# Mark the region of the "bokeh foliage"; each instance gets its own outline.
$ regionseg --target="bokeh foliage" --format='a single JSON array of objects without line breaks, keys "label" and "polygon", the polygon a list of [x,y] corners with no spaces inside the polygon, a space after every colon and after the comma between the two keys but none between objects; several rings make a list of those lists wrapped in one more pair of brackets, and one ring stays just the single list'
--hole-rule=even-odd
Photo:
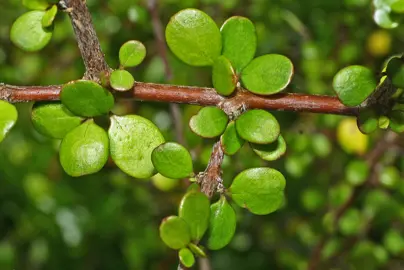
[{"label": "bokeh foliage", "polygon": [[[162,192],[157,178],[149,181],[130,178],[112,165],[96,174],[73,179],[64,173],[59,163],[57,150],[59,141],[46,138],[34,130],[29,116],[32,104],[18,104],[19,121],[16,127],[0,146],[0,269],[176,269],[177,254],[165,247],[158,234],[160,219],[175,212],[186,186],[180,182],[169,192]],[[380,179],[381,187],[368,189],[357,198],[353,207],[346,212],[335,228],[329,228],[330,211],[341,205],[349,196],[361,175],[352,175],[352,163],[363,159],[384,133],[380,130],[368,137],[358,132],[355,119],[336,116],[275,112],[288,147],[287,152],[281,160],[268,164],[284,174],[287,181],[283,208],[268,216],[255,216],[235,207],[238,223],[235,237],[227,248],[211,253],[212,269],[305,269],[312,250],[323,233],[334,229],[334,236],[326,243],[322,254],[323,258],[332,258],[329,265],[347,269],[369,269],[392,268],[404,260],[403,212],[404,190],[402,183],[404,160],[398,147],[383,154],[376,177]],[[159,10],[164,26],[172,15],[183,8],[194,7],[206,11],[219,26],[229,17],[236,14],[248,17],[257,27],[257,55],[276,53],[288,56],[295,65],[295,75],[289,88],[293,92],[333,95],[332,78],[338,70],[348,65],[362,64],[377,72],[388,57],[402,52],[404,25],[391,30],[381,30],[372,19],[373,8],[370,0],[251,1],[233,0],[161,0]],[[0,1],[0,82],[21,85],[61,84],[81,77],[84,69],[68,17],[63,14],[57,15],[54,34],[49,45],[39,53],[26,53],[12,45],[9,39],[9,32],[12,22],[25,11],[19,0]],[[159,57],[146,1],[109,0],[105,1],[87,0],[108,64],[119,67],[119,47],[128,40],[140,40],[145,44],[148,52],[145,61],[137,67],[128,69],[138,81],[155,82],[166,82],[162,61]],[[167,104],[122,102],[113,110],[118,113],[135,112],[152,120],[162,131],[167,141],[177,141]],[[194,106],[181,106],[187,144],[194,160],[195,171],[201,171],[207,166],[213,140],[201,138],[193,134],[187,126],[189,119],[200,109]],[[174,76],[169,83],[207,86],[211,85],[210,68],[188,67],[169,53],[169,61]],[[223,163],[225,185],[245,168],[267,166],[246,143],[241,151]],[[344,241],[356,236],[360,239],[350,248],[344,251]]]}]

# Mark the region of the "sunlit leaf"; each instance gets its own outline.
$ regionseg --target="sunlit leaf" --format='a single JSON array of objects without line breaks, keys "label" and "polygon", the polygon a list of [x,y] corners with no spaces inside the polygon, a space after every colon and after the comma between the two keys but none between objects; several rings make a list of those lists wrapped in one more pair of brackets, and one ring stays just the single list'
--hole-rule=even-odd
[{"label": "sunlit leaf", "polygon": [[110,78],[110,84],[113,89],[117,91],[125,91],[130,90],[134,87],[135,81],[132,75],[128,71],[124,70],[116,70],[111,73]]},{"label": "sunlit leaf", "polygon": [[17,120],[18,116],[18,113],[14,105],[11,104],[4,101],[0,100],[0,142],[4,140],[4,139],[7,134],[15,124]]},{"label": "sunlit leaf", "polygon": [[228,122],[228,118],[226,114],[220,109],[216,107],[204,107],[195,115],[190,119],[189,125],[192,131],[198,135],[202,137],[209,138],[213,138],[221,135],[225,130]]},{"label": "sunlit leaf", "polygon": [[181,218],[177,216],[170,216],[162,220],[161,224],[159,229],[161,238],[165,244],[169,247],[173,249],[180,249],[186,247],[191,240],[190,236],[190,232],[188,224]]},{"label": "sunlit leaf", "polygon": [[391,13],[386,9],[378,9],[374,11],[373,17],[374,21],[381,27],[388,29],[396,28],[399,24],[391,18]]},{"label": "sunlit leaf", "polygon": [[57,14],[58,10],[57,5],[53,5],[51,8],[46,11],[43,17],[41,22],[43,27],[46,28],[52,26],[53,23]]},{"label": "sunlit leaf", "polygon": [[182,264],[183,265],[189,268],[193,266],[195,262],[195,258],[192,252],[187,248],[181,248],[179,252],[179,259]]},{"label": "sunlit leaf", "polygon": [[337,128],[337,140],[340,145],[345,152],[349,153],[353,153],[361,155],[365,153],[367,149],[369,140],[367,136],[361,133],[357,126],[355,118],[344,118],[339,124]]},{"label": "sunlit leaf", "polygon": [[133,67],[139,65],[144,59],[146,55],[146,49],[144,45],[139,41],[135,40],[131,40],[129,41],[128,41],[122,45],[119,51],[119,56],[120,64],[124,67]]},{"label": "sunlit leaf", "polygon": [[236,76],[229,60],[224,56],[219,56],[214,63],[212,71],[212,82],[215,89],[219,94],[226,96],[231,95],[236,88],[237,82],[237,76]]}]

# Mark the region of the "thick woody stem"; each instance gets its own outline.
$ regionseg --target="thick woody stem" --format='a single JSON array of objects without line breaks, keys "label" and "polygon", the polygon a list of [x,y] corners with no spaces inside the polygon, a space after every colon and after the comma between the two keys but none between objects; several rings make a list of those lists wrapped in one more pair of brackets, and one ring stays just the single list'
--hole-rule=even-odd
[{"label": "thick woody stem", "polygon": [[[336,97],[286,93],[273,95],[268,97],[258,96],[246,91],[238,91],[236,94],[229,98],[222,97],[212,88],[158,84],[137,82],[133,90],[116,94],[118,99],[132,99],[144,101],[148,101],[190,104],[204,106],[217,106],[227,112],[234,111],[242,107],[246,109],[258,109],[302,112],[345,115],[357,115],[360,110],[356,107],[345,107]],[[4,84],[0,84],[0,99],[5,100],[11,103],[35,101],[50,101],[59,100],[61,86],[13,86]]]},{"label": "thick woody stem", "polygon": [[69,14],[74,31],[86,70],[83,79],[92,80],[99,83],[102,73],[108,74],[110,70],[100,46],[98,38],[92,22],[91,15],[86,5],[86,0],[61,0],[60,5],[64,7],[66,12]]}]

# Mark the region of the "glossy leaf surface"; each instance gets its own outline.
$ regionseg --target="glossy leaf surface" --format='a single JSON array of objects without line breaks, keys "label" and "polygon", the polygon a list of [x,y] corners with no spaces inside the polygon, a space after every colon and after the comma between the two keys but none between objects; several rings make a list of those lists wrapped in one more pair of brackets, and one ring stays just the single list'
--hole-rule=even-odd
[{"label": "glossy leaf surface", "polygon": [[4,140],[4,139],[7,134],[15,124],[17,120],[18,116],[18,113],[14,105],[11,104],[4,101],[0,100],[0,142]]},{"label": "glossy leaf surface", "polygon": [[216,137],[220,135],[225,131],[228,120],[227,115],[220,109],[216,107],[204,107],[195,115],[190,119],[189,125],[192,131],[198,135],[202,137],[208,138],[212,138]]},{"label": "glossy leaf surface", "polygon": [[122,45],[119,51],[119,58],[120,64],[124,67],[133,67],[138,65],[143,61],[146,56],[146,49],[144,45],[140,41],[134,40],[130,40],[132,41],[128,41]]},{"label": "glossy leaf surface", "polygon": [[244,145],[245,141],[244,139],[239,136],[236,130],[236,126],[234,121],[233,121],[228,124],[226,129],[225,131],[220,138],[223,149],[226,155],[233,155],[238,152],[239,149]]},{"label": "glossy leaf surface", "polygon": [[214,63],[212,71],[212,82],[215,89],[219,94],[226,96],[231,95],[236,88],[237,82],[237,76],[236,76],[229,60],[223,56],[219,56]]},{"label": "glossy leaf surface", "polygon": [[169,216],[163,220],[161,224],[159,229],[161,238],[165,244],[169,247],[173,249],[180,249],[186,247],[191,240],[190,236],[190,232],[188,224],[181,218],[177,216]]},{"label": "glossy leaf surface", "polygon": [[132,75],[128,71],[124,70],[116,70],[111,73],[110,78],[110,84],[113,89],[117,91],[127,91],[132,89],[135,83],[135,81]]}]

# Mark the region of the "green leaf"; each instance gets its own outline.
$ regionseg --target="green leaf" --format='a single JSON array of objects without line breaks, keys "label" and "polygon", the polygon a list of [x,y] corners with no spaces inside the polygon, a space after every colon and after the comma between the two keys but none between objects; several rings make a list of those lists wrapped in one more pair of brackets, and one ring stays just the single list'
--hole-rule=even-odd
[{"label": "green leaf", "polygon": [[193,174],[193,167],[192,158],[188,150],[180,144],[172,142],[168,142],[163,144],[162,144],[153,150],[151,157],[152,158],[152,162],[157,171],[164,176],[171,178],[178,179],[191,177]]},{"label": "green leaf", "polygon": [[177,250],[186,247],[191,240],[190,236],[190,232],[188,224],[181,218],[177,216],[169,216],[163,220],[159,228],[161,238],[166,245],[171,248]]},{"label": "green leaf", "polygon": [[30,52],[38,51],[47,45],[51,39],[52,35],[52,31],[48,28],[42,28],[42,20],[45,14],[45,11],[31,11],[24,14],[17,19],[13,24],[10,31],[10,38],[13,43],[18,47],[23,50]]},{"label": "green leaf", "polygon": [[404,239],[402,233],[396,229],[390,228],[385,234],[383,238],[383,244],[390,253],[397,256],[403,252],[404,250]]},{"label": "green leaf", "polygon": [[394,189],[399,185],[400,185],[401,176],[399,170],[394,166],[388,166],[383,168],[382,167],[379,178],[379,182],[385,187],[392,189]]},{"label": "green leaf", "polygon": [[204,251],[202,246],[198,246],[192,243],[189,243],[188,246],[191,251],[196,255],[200,257],[206,257],[206,255],[205,251]]},{"label": "green leaf", "polygon": [[74,115],[62,104],[58,102],[41,102],[39,103],[35,103],[32,110],[32,120],[34,128],[39,132],[44,135],[52,138],[61,139],[69,132],[81,124],[83,118]]},{"label": "green leaf", "polygon": [[279,135],[278,139],[277,139],[276,143],[268,144],[250,144],[254,152],[264,160],[269,161],[273,161],[278,159],[285,154],[286,150],[286,143],[282,135]]},{"label": "green leaf", "polygon": [[396,28],[399,24],[391,18],[391,16],[390,12],[386,9],[378,9],[374,11],[373,18],[374,20],[380,27],[388,29]]},{"label": "green leaf", "polygon": [[114,97],[109,91],[98,84],[92,81],[86,80],[77,80],[63,85],[61,93],[61,100],[64,105],[72,112],[77,115],[88,117],[92,117],[102,115],[107,113],[111,110],[114,105]]},{"label": "green leaf", "polygon": [[150,178],[154,186],[158,189],[162,191],[167,192],[172,190],[177,187],[180,183],[181,182],[177,179],[168,178],[158,173]]},{"label": "green leaf", "polygon": [[89,120],[75,128],[66,135],[62,141],[60,147],[60,163],[67,174],[75,177],[95,173],[101,170],[108,160],[108,150],[109,146],[107,133],[100,127],[95,124],[93,120]]},{"label": "green leaf", "polygon": [[399,88],[404,88],[404,60],[398,57],[393,57],[388,63],[387,65],[386,72],[395,87]]},{"label": "green leaf", "polygon": [[111,116],[111,125],[108,132],[110,141],[111,156],[117,166],[126,173],[136,178],[150,178],[154,173],[154,167],[151,160],[151,154],[154,149],[161,144],[164,143],[164,137],[156,126],[149,120],[137,115],[127,115],[125,116]]},{"label": "green leaf", "polygon": [[218,199],[220,200],[210,206],[210,212],[211,210],[210,217],[209,232],[207,241],[207,245],[209,249],[213,250],[217,250],[222,248],[226,246],[230,242],[234,235],[236,228],[236,215],[234,210],[223,195]]},{"label": "green leaf", "polygon": [[230,61],[238,74],[251,62],[254,57],[257,45],[257,37],[254,24],[248,19],[243,17],[238,16],[234,16],[226,20],[222,26],[220,30],[222,35],[222,42],[223,44],[222,55],[226,56]]},{"label": "green leaf", "polygon": [[378,126],[378,117],[376,113],[375,113],[373,109],[364,109],[359,112],[359,114],[357,120],[357,125],[360,131],[364,134],[369,134],[377,130]]},{"label": "green leaf", "polygon": [[168,45],[174,54],[185,63],[195,66],[206,66],[213,65],[216,58],[220,56],[222,48],[222,41],[220,32],[216,24],[208,14],[196,9],[185,9],[175,14],[170,20],[166,29],[165,34]]},{"label": "green leaf", "polygon": [[253,110],[250,110],[242,114],[236,121],[236,128],[238,135],[247,141],[254,143],[263,144],[267,144],[275,141],[278,137],[280,133],[280,127],[278,122],[274,116],[270,113],[264,110],[257,109]]},{"label": "green leaf", "polygon": [[369,175],[370,169],[369,171],[369,166],[366,161],[360,160],[352,160],[348,165],[345,172],[347,181],[351,184],[355,186],[363,184],[365,182]]},{"label": "green leaf", "polygon": [[283,193],[286,182],[284,176],[278,171],[274,169],[261,167],[263,168],[252,168],[244,171],[237,175],[229,189],[231,194],[231,196],[235,203],[241,207],[246,208],[253,214],[262,215],[268,214],[277,210],[282,205],[284,197]]},{"label": "green leaf", "polygon": [[132,75],[128,71],[124,70],[116,70],[111,73],[110,78],[110,84],[113,89],[117,91],[124,91],[131,90],[135,84],[135,80]]},{"label": "green leaf", "polygon": [[394,2],[391,6],[392,11],[398,13],[404,13],[404,0],[398,0]]},{"label": "green leaf", "polygon": [[364,219],[358,209],[348,209],[341,217],[338,223],[339,227],[340,230],[343,235],[348,236],[354,235],[360,233],[361,229],[363,225]]},{"label": "green leaf", "polygon": [[48,1],[44,0],[22,0],[22,4],[27,8],[33,10],[45,10],[47,9],[49,5]]},{"label": "green leaf", "polygon": [[240,148],[244,145],[245,140],[241,138],[238,134],[236,130],[235,122],[231,121],[227,126],[226,130],[225,131],[222,135],[220,139],[221,139],[221,143],[225,154],[228,155],[233,155],[238,152]]},{"label": "green leaf", "polygon": [[398,110],[394,110],[389,114],[390,122],[390,129],[397,133],[401,133],[404,132],[404,111]]},{"label": "green leaf", "polygon": [[390,120],[387,116],[381,115],[378,120],[378,127],[381,129],[387,129],[390,125]]},{"label": "green leaf", "polygon": [[195,259],[193,253],[187,248],[182,248],[179,252],[179,259],[181,263],[181,264],[188,268],[192,267],[194,265],[195,261]]},{"label": "green leaf", "polygon": [[146,49],[144,45],[139,41],[135,40],[131,40],[129,41],[128,41],[122,45],[119,51],[119,56],[120,64],[124,67],[133,67],[139,65],[144,59],[146,55]]},{"label": "green leaf", "polygon": [[198,241],[202,238],[208,227],[209,222],[210,208],[210,203],[208,198],[203,192],[192,191],[187,193],[183,197],[179,206],[179,216],[186,221],[189,226],[191,234],[191,239]]},{"label": "green leaf", "polygon": [[232,94],[236,88],[237,83],[238,79],[234,72],[233,68],[229,60],[224,56],[219,56],[214,63],[212,71],[212,82],[214,87],[217,92],[221,95],[227,96]]},{"label": "green leaf", "polygon": [[42,26],[42,27],[47,28],[51,26],[52,26],[53,23],[58,11],[57,5],[53,5],[51,8],[46,11],[43,17],[41,22]]},{"label": "green leaf", "polygon": [[285,89],[290,82],[293,75],[293,64],[287,57],[277,54],[268,54],[256,58],[249,63],[243,70],[241,74],[241,80],[246,89],[256,94],[263,95],[270,95],[275,94]]},{"label": "green leaf", "polygon": [[4,139],[7,134],[15,124],[17,120],[18,116],[18,113],[14,105],[11,104],[4,101],[0,100],[0,142],[4,140]]},{"label": "green leaf", "polygon": [[220,109],[216,107],[204,107],[195,115],[190,119],[189,125],[192,131],[198,135],[202,137],[209,138],[213,138],[221,135],[225,130],[228,122],[228,118],[226,114]]},{"label": "green leaf", "polygon": [[347,106],[358,106],[375,90],[376,86],[376,82],[375,77],[372,71],[368,68],[362,66],[356,65],[352,65],[354,66],[349,66],[342,69],[334,76],[333,83],[333,87],[338,97],[343,104]]}]

